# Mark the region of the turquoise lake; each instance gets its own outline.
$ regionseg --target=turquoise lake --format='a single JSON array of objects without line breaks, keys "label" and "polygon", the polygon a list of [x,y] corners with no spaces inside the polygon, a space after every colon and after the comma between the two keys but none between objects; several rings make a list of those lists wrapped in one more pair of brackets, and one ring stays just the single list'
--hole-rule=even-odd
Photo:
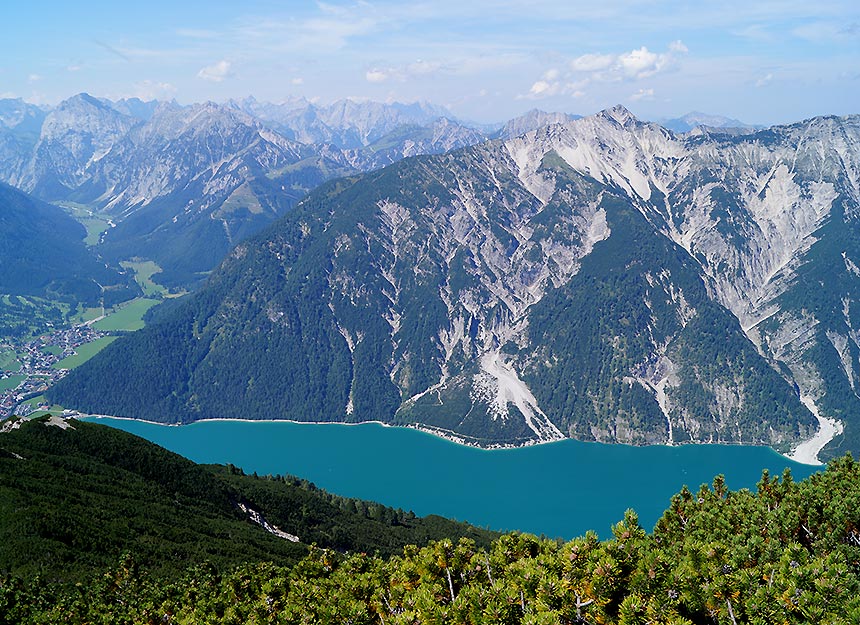
[{"label": "turquoise lake", "polygon": [[621,519],[627,507],[636,510],[643,526],[650,531],[673,495],[685,484],[695,491],[703,483],[711,483],[715,475],[724,474],[731,489],[754,488],[765,468],[778,475],[788,466],[797,480],[820,468],[797,464],[765,447],[705,445],[635,447],[568,441],[511,450],[482,450],[458,445],[419,431],[378,425],[301,424],[278,422],[207,421],[179,427],[108,418],[90,418],[94,421],[136,434],[199,463],[230,463],[261,475],[290,474],[310,480],[318,486],[336,494],[376,501],[422,515],[439,514],[498,530],[518,530],[571,539],[593,528],[602,537],[609,537],[611,525]]}]

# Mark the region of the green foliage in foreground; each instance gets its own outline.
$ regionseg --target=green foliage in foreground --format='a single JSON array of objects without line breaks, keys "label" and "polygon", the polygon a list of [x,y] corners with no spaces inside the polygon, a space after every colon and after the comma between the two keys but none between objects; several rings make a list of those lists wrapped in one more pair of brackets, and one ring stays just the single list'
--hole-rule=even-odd
[{"label": "green foliage in foreground", "polygon": [[[81,580],[108,568],[125,552],[160,577],[174,577],[193,563],[207,561],[221,571],[243,563],[269,561],[282,565],[294,564],[306,555],[309,543],[342,551],[363,551],[390,555],[401,551],[405,545],[455,536],[469,537],[486,546],[498,534],[438,517],[418,518],[413,514],[372,503],[332,496],[299,479],[249,477],[234,468],[201,466],[134,435],[101,425],[70,420],[68,429],[47,425],[41,417],[0,435],[0,572],[28,579],[38,575],[51,579]],[[272,525],[300,538],[302,545],[276,537],[249,519],[240,504],[261,514]]]},{"label": "green foliage in foreground", "polygon": [[847,456],[831,464],[826,471],[797,484],[787,471],[780,480],[764,475],[756,491],[728,492],[720,476],[695,494],[685,489],[675,497],[650,536],[640,526],[633,511],[613,528],[613,538],[602,542],[592,533],[564,544],[523,534],[504,535],[483,549],[469,539],[441,540],[423,548],[409,547],[390,559],[362,554],[343,555],[317,548],[293,568],[264,563],[240,565],[226,574],[207,564],[196,564],[170,580],[159,580],[138,568],[128,556],[100,576],[70,588],[38,578],[27,583],[13,577],[0,578],[0,623],[350,623],[354,624],[477,623],[738,624],[812,623],[845,624],[860,622],[860,465]]}]

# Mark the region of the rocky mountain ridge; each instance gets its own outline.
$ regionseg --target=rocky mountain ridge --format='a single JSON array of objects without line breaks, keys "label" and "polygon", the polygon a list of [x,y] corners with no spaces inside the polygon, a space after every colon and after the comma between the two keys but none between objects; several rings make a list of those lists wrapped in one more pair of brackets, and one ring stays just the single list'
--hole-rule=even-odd
[{"label": "rocky mountain ridge", "polygon": [[438,153],[477,144],[494,137],[510,138],[549,124],[568,121],[577,116],[533,110],[495,130],[453,120],[446,109],[425,103],[402,104],[341,100],[325,106],[294,97],[279,104],[263,103],[251,98],[219,104],[211,102],[184,106],[174,102],[142,101],[135,98],[113,101],[81,93],[52,108],[39,108],[19,100],[0,100],[0,180],[51,202],[70,202],[99,214],[117,226],[106,231],[102,241],[104,256],[114,262],[135,257],[154,259],[162,269],[158,279],[168,286],[186,286],[199,282],[234,244],[270,223],[323,181],[343,175],[377,169],[409,156]]},{"label": "rocky mountain ridge", "polygon": [[[785,451],[816,433],[820,425],[807,406],[845,426],[830,448],[856,448],[860,354],[854,316],[860,248],[856,235],[860,117],[818,118],[745,135],[711,132],[678,136],[617,106],[599,114],[437,156],[408,159],[376,172],[323,185],[264,235],[235,248],[201,294],[140,335],[121,341],[63,382],[57,396],[69,405],[108,414],[185,420],[221,416],[329,421],[374,419],[418,426],[478,445],[523,444],[565,437],[630,443],[727,442],[764,443]],[[147,361],[154,372],[161,359],[186,363],[177,379],[161,379],[131,404],[122,399],[124,379],[152,380],[146,370],[114,365]],[[104,374],[117,396],[94,398],[74,387]],[[253,354],[238,373],[235,354]],[[157,357],[146,345],[162,344]]]}]

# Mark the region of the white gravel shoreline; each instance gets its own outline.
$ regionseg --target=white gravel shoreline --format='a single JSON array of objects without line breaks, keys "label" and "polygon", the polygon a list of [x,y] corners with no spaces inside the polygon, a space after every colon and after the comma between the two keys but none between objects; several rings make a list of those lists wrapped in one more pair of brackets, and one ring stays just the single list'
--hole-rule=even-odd
[{"label": "white gravel shoreline", "polygon": [[[303,425],[345,425],[354,426],[373,423],[386,427],[398,427],[417,430],[457,444],[482,450],[513,449],[551,443],[559,441],[543,441],[531,440],[524,443],[500,444],[481,444],[468,438],[446,430],[421,424],[395,425],[374,420],[370,421],[346,423],[334,421],[328,422],[309,422],[286,419],[253,419],[214,418],[210,419],[201,419],[192,423],[201,423],[211,421],[231,421],[251,423],[282,423],[286,422]],[[840,421],[820,416],[811,398],[802,396],[801,400],[819,421],[819,430],[812,438],[799,444],[789,453],[781,454],[786,458],[799,463],[816,466],[824,465],[818,458],[818,453],[836,436],[842,432],[843,427]],[[77,413],[74,417],[104,418],[128,421],[136,421],[166,427],[177,427],[184,424],[166,423],[133,418],[99,414],[87,414]]]}]

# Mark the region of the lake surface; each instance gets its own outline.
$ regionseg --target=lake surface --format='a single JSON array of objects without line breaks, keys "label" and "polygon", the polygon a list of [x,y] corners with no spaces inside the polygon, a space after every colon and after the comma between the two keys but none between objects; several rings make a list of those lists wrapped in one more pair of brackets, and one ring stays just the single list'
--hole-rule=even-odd
[{"label": "lake surface", "polygon": [[303,424],[283,422],[209,421],[183,426],[164,426],[138,421],[104,418],[89,419],[136,434],[199,463],[230,463],[257,474],[289,474],[308,479],[320,487],[340,495],[376,501],[422,515],[439,514],[497,530],[518,530],[570,539],[594,528],[602,538],[611,535],[610,526],[622,518],[626,508],[635,508],[645,529],[651,530],[671,498],[685,484],[695,491],[703,483],[711,483],[715,475],[722,473],[731,489],[754,488],[765,468],[778,475],[789,466],[796,480],[809,475],[819,468],[795,463],[765,447],[706,445],[636,447],[567,441],[511,450],[482,450],[459,445],[415,430],[377,425]]}]

